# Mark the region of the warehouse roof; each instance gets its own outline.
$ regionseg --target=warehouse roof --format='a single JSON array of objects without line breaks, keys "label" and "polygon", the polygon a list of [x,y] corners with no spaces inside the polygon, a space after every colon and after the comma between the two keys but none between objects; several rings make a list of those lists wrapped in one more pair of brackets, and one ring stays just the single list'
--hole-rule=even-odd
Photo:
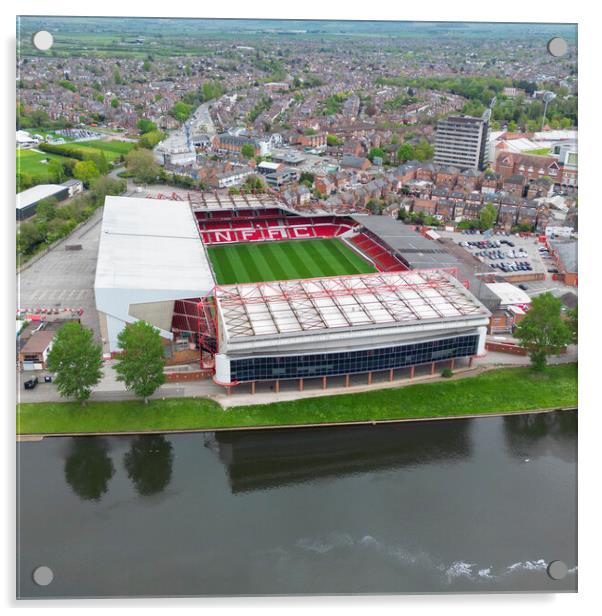
[{"label": "warehouse roof", "polygon": [[559,239],[557,240],[549,240],[550,245],[553,250],[558,256],[561,262],[562,269],[566,272],[577,272],[578,266],[578,257],[577,240],[571,239]]},{"label": "warehouse roof", "polygon": [[21,192],[16,195],[16,208],[21,209],[25,208],[44,199],[49,198],[61,192],[67,190],[65,186],[53,184],[39,184],[39,185],[32,187]]},{"label": "warehouse roof", "polygon": [[53,330],[41,330],[33,333],[21,350],[21,353],[29,354],[43,353],[51,344],[57,332]]},{"label": "warehouse roof", "polygon": [[507,306],[515,304],[530,304],[531,302],[529,295],[519,288],[510,283],[486,283],[487,288],[500,298],[500,302],[501,306]]},{"label": "warehouse roof", "polygon": [[97,264],[95,288],[149,289],[175,290],[196,288],[200,291],[207,291],[213,287],[212,273],[188,202],[109,196],[105,201]]},{"label": "warehouse roof", "polygon": [[449,273],[443,270],[429,270],[369,274],[365,275],[218,286],[214,292],[226,339],[289,334],[345,328],[403,326],[463,318],[489,316],[489,311]]}]

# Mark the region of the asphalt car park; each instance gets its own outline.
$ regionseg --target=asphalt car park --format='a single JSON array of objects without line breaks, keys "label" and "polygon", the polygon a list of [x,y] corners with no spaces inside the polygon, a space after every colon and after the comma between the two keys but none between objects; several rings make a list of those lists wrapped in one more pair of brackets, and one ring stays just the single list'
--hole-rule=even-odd
[{"label": "asphalt car park", "polygon": [[[88,222],[44,255],[25,266],[18,275],[17,294],[18,308],[36,314],[58,314],[72,312],[79,314],[83,325],[92,329],[96,338],[100,341],[100,330],[94,295],[94,282],[102,215],[102,209],[98,209]],[[77,250],[67,250],[66,246],[75,244],[82,246]]]},{"label": "asphalt car park", "polygon": [[482,234],[478,232],[463,232],[437,231],[444,237],[448,237],[478,259],[491,267],[496,274],[502,277],[522,275],[541,274],[547,274],[545,264],[539,249],[541,245],[536,236],[524,237],[506,232],[494,232],[487,234]]}]

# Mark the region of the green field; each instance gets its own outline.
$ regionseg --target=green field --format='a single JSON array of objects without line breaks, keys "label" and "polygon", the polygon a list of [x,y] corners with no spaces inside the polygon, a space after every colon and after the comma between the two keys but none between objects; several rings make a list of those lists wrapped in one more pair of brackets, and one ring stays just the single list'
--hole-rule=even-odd
[{"label": "green field", "polygon": [[227,284],[348,275],[376,272],[375,268],[345,245],[343,241],[336,239],[297,240],[213,246],[208,247],[208,253],[214,269],[218,284]]},{"label": "green field", "polygon": [[[16,149],[16,169],[18,173],[25,173],[31,175],[36,183],[51,183],[55,179],[48,176],[48,164],[41,161],[59,160],[62,161],[67,160],[67,157],[52,153],[48,153],[31,149]],[[84,142],[69,142],[63,145],[67,148],[77,147],[80,151],[94,153],[104,152],[106,159],[111,162],[128,153],[135,145],[134,143],[114,140],[113,141],[99,140]]]},{"label": "green field", "polygon": [[109,162],[111,162],[123,155],[127,154],[135,145],[135,143],[115,140],[110,141],[106,140],[92,140],[90,141],[72,142],[65,144],[65,148],[74,148],[74,147],[83,152],[95,153],[104,152],[105,156]]},{"label": "green field", "polygon": [[54,159],[63,160],[67,159],[59,155],[40,152],[29,149],[16,150],[16,167],[17,173],[25,173],[31,175],[34,180],[41,183],[47,183],[54,180],[48,176],[48,164],[41,161],[49,161]]},{"label": "green field", "polygon": [[73,402],[24,403],[17,406],[17,433],[22,434],[53,434],[75,432],[87,433],[164,430],[228,428],[251,426],[296,425],[341,422],[428,418],[524,411],[540,409],[577,407],[577,364],[548,366],[544,373],[535,373],[527,367],[492,370],[473,377],[357,393],[308,398],[260,405],[233,407],[225,410],[214,400],[196,398],[154,399],[146,405],[141,401],[88,402],[85,407]]}]

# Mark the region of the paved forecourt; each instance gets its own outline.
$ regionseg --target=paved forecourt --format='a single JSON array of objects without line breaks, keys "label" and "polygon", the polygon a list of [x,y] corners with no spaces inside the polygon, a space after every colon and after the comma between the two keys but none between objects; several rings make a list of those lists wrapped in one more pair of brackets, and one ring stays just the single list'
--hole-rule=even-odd
[{"label": "paved forecourt", "polygon": [[322,240],[299,240],[225,245],[208,247],[208,252],[217,280],[218,284],[227,284],[312,278],[330,276],[338,276],[371,273],[377,271],[374,267],[348,247],[345,243],[337,239],[324,239]]}]

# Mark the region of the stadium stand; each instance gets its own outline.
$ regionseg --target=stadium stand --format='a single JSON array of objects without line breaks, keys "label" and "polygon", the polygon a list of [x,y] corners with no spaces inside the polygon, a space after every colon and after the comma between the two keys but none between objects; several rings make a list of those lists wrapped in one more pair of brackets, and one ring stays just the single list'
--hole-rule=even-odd
[{"label": "stadium stand", "polygon": [[336,216],[298,216],[275,208],[262,210],[238,210],[203,212],[195,212],[200,234],[204,243],[213,244],[319,238],[329,238],[338,237],[358,226],[351,218]]},{"label": "stadium stand", "polygon": [[372,238],[363,233],[361,233],[349,239],[352,244],[370,259],[380,271],[404,271],[408,269],[403,263],[397,259],[385,248]]}]

